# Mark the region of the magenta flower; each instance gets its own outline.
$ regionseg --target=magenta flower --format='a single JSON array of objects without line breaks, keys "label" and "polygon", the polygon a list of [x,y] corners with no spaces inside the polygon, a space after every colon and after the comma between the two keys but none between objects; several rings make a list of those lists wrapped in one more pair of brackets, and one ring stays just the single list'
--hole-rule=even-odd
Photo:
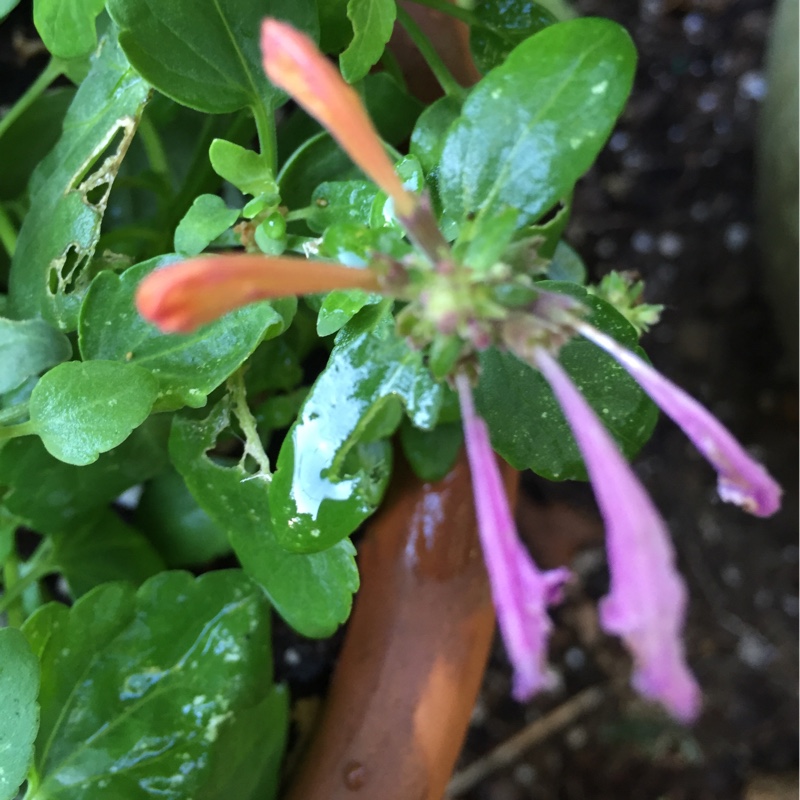
[{"label": "magenta flower", "polygon": [[479,533],[499,624],[508,655],[514,669],[513,697],[520,701],[526,700],[550,683],[547,665],[547,643],[552,627],[546,607],[559,600],[561,586],[570,573],[564,569],[541,571],[517,537],[516,530],[485,422],[476,413],[468,378],[462,373],[455,378],[462,413],[467,451],[471,472]]},{"label": "magenta flower", "polygon": [[780,507],[781,488],[762,466],[749,456],[727,429],[703,406],[641,359],[621,346],[612,338],[586,323],[581,323],[576,327],[582,335],[603,349],[623,366],[661,409],[679,425],[697,448],[718,472],[718,493],[723,500],[739,505],[747,512],[764,517],[772,515]]},{"label": "magenta flower", "polygon": [[602,600],[600,610],[601,624],[605,630],[622,638],[634,657],[633,685],[644,696],[660,702],[680,721],[689,722],[696,718],[700,707],[700,690],[686,663],[682,639],[687,595],[685,586],[674,566],[675,556],[665,523],[608,432],[556,359],[541,347],[535,351],[535,363],[550,385],[570,425],[584,460],[606,527],[607,547],[611,577],[611,592]]}]

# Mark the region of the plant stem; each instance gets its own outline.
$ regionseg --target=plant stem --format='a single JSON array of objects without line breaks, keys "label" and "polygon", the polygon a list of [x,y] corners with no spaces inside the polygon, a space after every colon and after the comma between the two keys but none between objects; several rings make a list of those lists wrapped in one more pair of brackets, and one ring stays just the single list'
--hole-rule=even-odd
[{"label": "plant stem", "polygon": [[0,425],[6,425],[11,422],[13,422],[24,416],[28,413],[28,402],[22,402],[5,409],[0,410]]},{"label": "plant stem", "polygon": [[17,238],[17,233],[9,215],[4,207],[0,204],[0,242],[10,257],[13,257],[15,251]]},{"label": "plant stem", "polygon": [[169,181],[170,177],[169,163],[159,134],[152,122],[145,113],[142,117],[139,124],[139,132],[142,138],[142,142],[149,162],[154,172]]},{"label": "plant stem", "polygon": [[474,13],[470,10],[459,6],[446,0],[412,0],[417,4],[448,15],[460,20],[472,26],[478,24],[478,20]]},{"label": "plant stem", "polygon": [[[15,555],[9,558],[4,567],[4,593],[0,599],[0,613],[8,611],[10,624],[12,615],[19,615],[19,621],[16,627],[22,624],[24,615],[22,609],[17,602],[28,588],[56,569],[56,565],[52,559],[52,541],[48,538],[37,549],[31,559],[22,566],[26,568],[24,574],[20,575],[20,565]],[[8,570],[9,564],[13,564],[13,575]]]},{"label": "plant stem", "polygon": [[296,209],[287,213],[285,219],[287,223],[308,218],[313,210],[313,206],[309,206],[300,209]]},{"label": "plant stem", "polygon": [[397,11],[397,18],[400,23],[416,46],[447,96],[463,97],[466,90],[460,86],[439,55],[428,38],[413,19],[402,7],[398,6]]},{"label": "plant stem", "polygon": [[277,174],[277,136],[273,110],[259,102],[252,106],[259,142],[261,156],[266,160],[273,174]]},{"label": "plant stem", "polygon": [[44,70],[3,117],[0,121],[0,138],[13,123],[50,85],[63,71],[62,61],[52,57]]},{"label": "plant stem", "polygon": [[[11,627],[20,627],[24,621],[24,613],[19,602],[15,602],[15,598],[10,596],[13,592],[15,587],[19,586],[21,582],[19,577],[18,560],[16,553],[12,552],[8,557],[3,567],[3,578],[4,594],[0,601],[0,609],[5,605],[7,612],[8,625]],[[6,598],[9,598],[7,605]]]},{"label": "plant stem", "polygon": [[2,427],[0,427],[0,442],[19,437],[35,433],[35,425],[30,420],[23,423]]}]

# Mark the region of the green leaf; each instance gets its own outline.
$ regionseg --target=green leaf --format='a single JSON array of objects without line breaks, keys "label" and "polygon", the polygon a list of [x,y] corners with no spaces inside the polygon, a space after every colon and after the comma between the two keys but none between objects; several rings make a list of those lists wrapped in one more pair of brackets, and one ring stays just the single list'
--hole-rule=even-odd
[{"label": "green leaf", "polygon": [[448,129],[461,113],[462,103],[460,99],[450,96],[446,96],[437,100],[422,112],[417,121],[411,134],[410,153],[418,159],[427,177],[436,170],[440,160],[445,141],[445,135]]},{"label": "green leaf", "polygon": [[0,0],[0,20],[6,17],[18,4],[20,0]]},{"label": "green leaf", "polygon": [[215,239],[235,223],[239,216],[239,210],[228,208],[223,199],[215,195],[204,194],[197,197],[188,211],[176,228],[174,240],[175,251],[184,256],[195,256],[202,252]]},{"label": "green leaf", "polygon": [[349,615],[353,594],[358,586],[358,574],[354,559],[355,549],[348,540],[322,552],[310,554],[289,553],[278,543],[270,516],[268,501],[269,484],[262,474],[255,478],[241,465],[226,467],[212,461],[206,453],[214,446],[219,435],[230,425],[229,403],[225,401],[216,406],[204,421],[176,417],[170,442],[170,451],[175,465],[198,503],[219,527],[227,531],[232,545],[245,571],[262,586],[279,614],[294,628],[305,636],[324,637],[332,634]]},{"label": "green leaf", "polygon": [[350,83],[360,80],[367,74],[372,66],[379,60],[392,33],[396,16],[396,7],[395,0],[349,0],[347,7],[347,15],[352,24],[354,36],[350,44],[340,57],[340,66],[343,77]]},{"label": "green leaf", "polygon": [[56,143],[61,133],[61,126],[68,108],[75,94],[74,88],[62,87],[47,92],[36,99],[4,132],[0,140],[0,162],[3,166],[3,179],[0,185],[0,200],[15,200],[24,194],[30,177],[37,164],[43,159]]},{"label": "green leaf", "polygon": [[579,254],[564,241],[559,241],[547,270],[548,278],[555,281],[566,281],[578,284],[586,284],[587,270]]},{"label": "green leaf", "polygon": [[68,338],[42,320],[14,321],[0,318],[0,393],[6,393],[18,387],[30,377],[39,374],[48,368],[72,357],[72,347]]},{"label": "green leaf", "polygon": [[404,454],[417,477],[424,481],[436,481],[442,479],[453,467],[463,444],[463,434],[460,422],[445,423],[439,425],[431,431],[422,431],[406,420],[400,429],[400,440]]},{"label": "green leaf", "polygon": [[316,11],[312,0],[293,0],[292,4],[277,0],[216,0],[200,3],[187,3],[183,0],[160,0],[156,4],[145,0],[108,0],[108,11],[120,29],[119,41],[126,54],[139,73],[165,95],[182,104],[200,111],[214,114],[234,112],[247,106],[264,105],[272,109],[283,95],[268,82],[263,70],[259,45],[261,22],[265,16],[278,17],[313,35],[316,27]]},{"label": "green leaf", "polygon": [[279,199],[276,181],[268,162],[262,155],[223,139],[214,139],[209,149],[209,158],[214,171],[245,194],[256,196],[267,195],[270,203],[277,203]]},{"label": "green leaf", "polygon": [[135,522],[137,526],[159,551],[169,567],[187,567],[205,564],[231,552],[231,546],[224,530],[219,527],[198,504],[188,490],[184,481],[178,473],[170,469],[147,483],[136,509]]},{"label": "green leaf", "polygon": [[[78,600],[71,609],[50,605],[33,615],[23,627],[41,646],[41,722],[35,757],[35,782],[27,800],[78,800],[96,795],[141,800],[154,797],[219,797],[216,790],[239,780],[241,797],[249,797],[256,787],[274,782],[275,776],[265,773],[276,768],[287,725],[286,704],[272,684],[268,605],[260,589],[237,570],[209,573],[199,578],[181,572],[163,573],[149,580],[136,593],[127,583],[104,584]],[[247,740],[270,730],[260,753]]]},{"label": "green leaf", "polygon": [[384,304],[365,309],[340,332],[326,368],[318,378],[282,446],[270,489],[270,507],[276,535],[283,546],[293,551],[315,551],[325,549],[350,534],[377,506],[388,476],[384,468],[377,471],[349,465],[346,457],[373,417],[393,398],[400,398],[416,427],[431,429],[435,423],[442,400],[442,390],[424,366],[421,353],[412,349],[396,332],[393,318]]},{"label": "green leaf", "polygon": [[163,256],[129,268],[120,276],[108,271],[99,274],[94,280],[81,309],[80,324],[80,348],[84,359],[101,359],[125,362],[148,370],[158,383],[157,410],[172,410],[183,406],[200,407],[205,405],[208,394],[225,381],[247,358],[263,339],[277,336],[286,328],[294,314],[297,303],[295,298],[254,304],[233,312],[193,333],[184,335],[164,335],[139,315],[134,304],[135,292],[142,279],[155,269],[178,260],[178,256]]},{"label": "green leaf", "polygon": [[136,365],[105,361],[71,362],[59,365],[44,375],[32,392],[29,407],[31,423],[48,451],[61,461],[80,466],[95,462],[100,453],[108,451],[120,444],[148,417],[158,394],[158,384],[148,371]]},{"label": "green leaf", "polygon": [[140,531],[125,523],[113,511],[106,509],[99,516],[73,530],[52,537],[55,563],[66,579],[73,597],[79,597],[103,583],[119,580],[125,580],[137,585],[165,569],[164,561]]},{"label": "green leaf", "polygon": [[470,48],[474,61],[481,73],[485,73],[504,62],[511,50],[527,38],[557,21],[553,14],[537,3],[526,0],[479,0],[472,9],[478,23],[470,27]]},{"label": "green leaf", "polygon": [[34,743],[39,725],[39,710],[37,702],[39,687],[39,662],[24,635],[16,628],[1,628],[0,633],[0,707],[4,711],[0,715],[0,800],[13,800],[26,777],[34,755]]},{"label": "green leaf", "polygon": [[404,89],[393,76],[386,72],[368,74],[363,81],[363,100],[369,114],[381,138],[386,142],[394,146],[399,146],[408,140],[417,119],[425,106]]},{"label": "green leaf", "polygon": [[496,214],[506,205],[520,211],[519,227],[535,221],[561,198],[567,196],[578,178],[589,168],[605,141],[630,91],[635,65],[635,50],[626,31],[608,19],[585,18],[551,25],[516,47],[503,64],[490,72],[470,93],[460,116],[447,133],[439,165],[439,192],[446,211],[457,220]]},{"label": "green leaf", "polygon": [[383,300],[382,295],[356,289],[354,290],[335,290],[328,293],[323,301],[318,314],[317,323],[317,332],[319,336],[327,336],[337,332],[355,316],[362,308],[379,303]]},{"label": "green leaf", "polygon": [[335,181],[322,183],[314,190],[311,200],[311,210],[306,220],[309,228],[316,233],[323,233],[330,225],[352,222],[366,226],[369,222],[373,202],[379,191],[374,184],[364,181],[352,180],[350,181]]},{"label": "green leaf", "polygon": [[150,90],[147,84],[131,69],[113,37],[104,37],[88,76],[78,90],[65,119],[63,132],[55,147],[39,165],[30,182],[31,208],[21,229],[12,263],[9,284],[9,295],[13,316],[25,319],[41,316],[62,330],[70,331],[76,329],[79,304],[92,276],[89,268],[100,233],[100,226],[111,186],[135,131]]},{"label": "green leaf", "polygon": [[[548,385],[539,372],[510,354],[491,349],[481,356],[481,380],[475,392],[476,406],[489,426],[493,448],[516,469],[530,469],[551,480],[586,479],[585,467],[568,425]],[[562,348],[558,359],[614,437],[628,458],[633,457],[650,436],[657,419],[657,409],[635,381],[613,359],[587,340],[576,337]],[[590,295],[580,285],[543,281],[538,286],[568,294],[580,300],[590,309],[589,321],[641,356],[646,357],[637,344],[638,337],[634,328],[610,305]]]},{"label": "green leaf", "polygon": [[97,45],[97,38],[95,20],[105,6],[105,0],[34,0],[33,7],[34,24],[43,42],[52,55],[64,59],[80,58],[92,52]]},{"label": "green leaf", "polygon": [[47,452],[39,439],[31,437],[9,441],[0,451],[0,486],[4,487],[3,503],[9,512],[21,518],[27,526],[42,533],[70,531],[87,520],[127,489],[161,472],[167,465],[166,441],[168,420],[163,416],[149,420],[116,449],[102,455],[92,464],[80,467],[69,465],[57,460]]}]

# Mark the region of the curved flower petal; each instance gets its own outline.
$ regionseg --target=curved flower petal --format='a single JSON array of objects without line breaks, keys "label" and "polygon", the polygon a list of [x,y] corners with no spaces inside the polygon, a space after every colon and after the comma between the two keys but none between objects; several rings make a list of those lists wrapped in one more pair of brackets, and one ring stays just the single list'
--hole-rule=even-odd
[{"label": "curved flower petal", "polygon": [[165,267],[149,274],[139,285],[136,296],[136,305],[141,315],[164,331],[172,333],[187,333],[237,308],[260,300],[340,289],[359,288],[369,291],[379,291],[378,279],[370,269],[352,269],[342,265],[311,261],[301,258],[270,258],[257,255],[230,254],[198,258]]},{"label": "curved flower petal", "polygon": [[723,500],[740,506],[747,512],[764,517],[772,515],[780,506],[782,490],[761,464],[752,459],[733,436],[712,414],[693,398],[638,357],[617,343],[614,339],[584,322],[576,326],[582,335],[603,349],[619,362],[642,387],[659,407],[679,425],[697,448],[718,472],[718,493]]},{"label": "curved flower petal", "polygon": [[547,611],[547,605],[558,601],[561,586],[570,573],[564,569],[541,572],[517,537],[516,530],[485,422],[476,414],[468,378],[461,373],[456,379],[463,419],[467,451],[471,471],[479,532],[500,628],[508,654],[514,668],[513,696],[522,702],[548,686],[547,643],[552,627]]},{"label": "curved flower petal", "polygon": [[550,385],[567,418],[585,462],[606,527],[607,546],[611,577],[611,592],[601,603],[600,616],[604,629],[622,638],[634,656],[633,686],[642,694],[664,704],[676,718],[688,723],[697,716],[700,706],[699,688],[686,663],[682,639],[686,605],[686,588],[674,565],[675,556],[665,523],[608,432],[555,358],[542,348],[537,348],[534,361]]},{"label": "curved flower petal", "polygon": [[337,70],[318,49],[312,40],[292,26],[274,19],[268,19],[263,22],[261,41],[264,69],[271,82],[284,90],[313,117],[328,130],[354,162],[382,189],[393,199],[397,214],[404,217],[411,216],[417,206],[417,199],[403,187],[366,112],[356,91],[345,82]]}]

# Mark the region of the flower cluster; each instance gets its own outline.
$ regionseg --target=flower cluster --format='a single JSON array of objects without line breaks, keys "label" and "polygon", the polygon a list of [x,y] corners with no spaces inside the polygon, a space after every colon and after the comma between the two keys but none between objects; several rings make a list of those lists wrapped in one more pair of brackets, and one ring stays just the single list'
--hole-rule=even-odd
[{"label": "flower cluster", "polygon": [[558,601],[567,570],[541,571],[519,541],[484,421],[475,412],[471,386],[475,352],[491,344],[506,347],[541,371],[565,413],[584,460],[605,524],[612,587],[601,603],[600,616],[604,630],[623,639],[634,659],[633,685],[640,693],[664,705],[677,719],[690,723],[700,711],[700,692],[686,661],[682,639],[687,598],[665,523],[604,426],[556,359],[559,347],[573,336],[582,336],[610,354],[684,431],[719,473],[719,496],[763,517],[777,511],[781,489],[707,410],[628,350],[584,321],[576,302],[536,290],[535,284],[519,279],[515,288],[529,292],[531,302],[506,310],[492,292],[492,282],[510,279],[502,271],[477,275],[454,260],[425,201],[404,189],[356,93],[304,35],[279,21],[266,20],[261,36],[266,74],[323,124],[363,171],[393,200],[396,215],[426,261],[395,265],[387,258],[375,259],[381,270],[355,270],[339,265],[295,259],[236,254],[198,258],[148,275],[140,288],[137,302],[142,315],[167,331],[187,331],[245,303],[269,297],[359,287],[409,300],[405,315],[410,338],[421,346],[449,339],[457,343],[441,373],[451,377],[460,402],[482,546],[503,639],[514,670],[514,697],[523,701],[547,685],[548,605]]}]

